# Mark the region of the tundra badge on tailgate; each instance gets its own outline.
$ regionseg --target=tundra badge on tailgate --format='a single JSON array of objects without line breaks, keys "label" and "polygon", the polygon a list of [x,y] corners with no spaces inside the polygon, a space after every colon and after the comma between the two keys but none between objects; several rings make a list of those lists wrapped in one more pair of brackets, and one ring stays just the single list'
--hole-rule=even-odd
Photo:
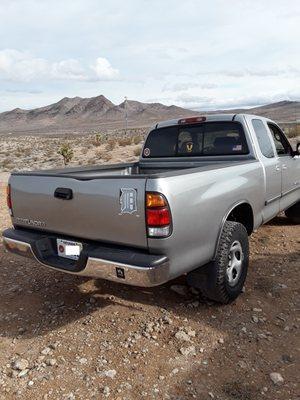
[{"label": "tundra badge on tailgate", "polygon": [[130,214],[137,212],[137,189],[131,188],[121,188],[120,191],[120,196],[121,214],[129,213]]}]

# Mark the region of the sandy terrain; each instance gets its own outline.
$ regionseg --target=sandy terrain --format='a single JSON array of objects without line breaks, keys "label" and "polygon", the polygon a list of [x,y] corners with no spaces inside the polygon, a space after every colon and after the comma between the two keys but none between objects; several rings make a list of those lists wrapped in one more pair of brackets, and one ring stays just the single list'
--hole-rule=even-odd
[{"label": "sandy terrain", "polygon": [[104,135],[99,138],[95,135],[52,137],[24,136],[0,136],[0,171],[5,172],[13,170],[24,170],[44,168],[61,168],[63,165],[63,157],[57,153],[62,145],[66,144],[70,146],[74,154],[73,158],[69,164],[70,166],[114,162],[114,163],[137,160],[139,155],[143,137],[146,131],[143,129],[139,129],[130,132],[130,136],[124,138],[124,133],[116,131],[113,135],[108,136]]},{"label": "sandy terrain", "polygon": [[[299,389],[299,313],[300,226],[290,225],[284,217],[279,217],[253,234],[251,241],[251,263],[244,293],[232,305],[220,306],[204,300],[186,286],[184,277],[160,287],[146,290],[103,281],[76,277],[49,270],[33,262],[7,253],[0,242],[0,399],[110,399],[115,400],[166,399],[183,400],[188,399],[249,400],[266,399],[279,400],[298,399]],[[53,149],[49,157],[40,158],[52,139],[43,138],[44,143],[25,140],[22,146],[33,150],[27,157],[13,158],[11,162],[20,168],[49,166],[62,162]],[[0,208],[0,230],[11,225],[5,206],[4,188],[8,173],[2,172],[0,176],[1,185]],[[134,150],[138,145],[131,144],[127,146],[116,145],[113,159],[135,159]],[[90,145],[85,155],[88,160],[95,160],[97,151],[105,151],[105,145],[98,146]],[[284,381],[275,384],[269,376],[273,373],[279,373]],[[78,146],[88,147],[77,142],[75,162],[83,160]]]}]

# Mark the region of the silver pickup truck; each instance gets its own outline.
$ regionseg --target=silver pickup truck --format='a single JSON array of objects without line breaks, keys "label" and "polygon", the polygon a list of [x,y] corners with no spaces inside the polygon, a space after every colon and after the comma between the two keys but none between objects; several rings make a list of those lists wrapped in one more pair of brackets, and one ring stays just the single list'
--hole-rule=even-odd
[{"label": "silver pickup truck", "polygon": [[7,202],[14,227],[3,232],[3,241],[7,250],[31,258],[48,267],[69,273],[106,279],[132,285],[148,287],[164,283],[183,274],[187,274],[188,283],[201,290],[205,296],[218,302],[227,303],[236,298],[242,290],[247,273],[249,255],[248,236],[261,225],[283,211],[293,223],[300,223],[300,143],[294,151],[279,126],[271,120],[251,115],[238,114],[185,118],[158,123],[148,134],[139,161],[135,163],[38,171],[15,172],[10,175],[7,193]]}]

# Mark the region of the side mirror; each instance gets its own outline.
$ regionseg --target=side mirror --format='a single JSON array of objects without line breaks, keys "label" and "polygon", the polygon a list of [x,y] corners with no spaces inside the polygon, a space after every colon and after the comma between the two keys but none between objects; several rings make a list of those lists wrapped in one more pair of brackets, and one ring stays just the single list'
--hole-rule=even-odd
[{"label": "side mirror", "polygon": [[292,153],[295,153],[292,155],[296,156],[300,156],[300,143],[299,141],[296,145],[296,150]]}]

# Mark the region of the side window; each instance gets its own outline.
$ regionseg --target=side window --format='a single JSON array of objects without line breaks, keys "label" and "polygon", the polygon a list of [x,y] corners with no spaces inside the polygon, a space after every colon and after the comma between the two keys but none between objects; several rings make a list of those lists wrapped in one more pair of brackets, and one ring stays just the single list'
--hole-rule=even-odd
[{"label": "side window", "polygon": [[252,125],[256,135],[259,145],[261,152],[264,156],[268,158],[272,158],[275,156],[272,145],[267,129],[262,121],[262,120],[257,119],[253,119],[252,121]]},{"label": "side window", "polygon": [[290,148],[289,144],[281,132],[278,128],[278,127],[272,124],[268,124],[268,126],[271,132],[275,145],[278,156],[282,156],[289,155],[290,153]]}]

